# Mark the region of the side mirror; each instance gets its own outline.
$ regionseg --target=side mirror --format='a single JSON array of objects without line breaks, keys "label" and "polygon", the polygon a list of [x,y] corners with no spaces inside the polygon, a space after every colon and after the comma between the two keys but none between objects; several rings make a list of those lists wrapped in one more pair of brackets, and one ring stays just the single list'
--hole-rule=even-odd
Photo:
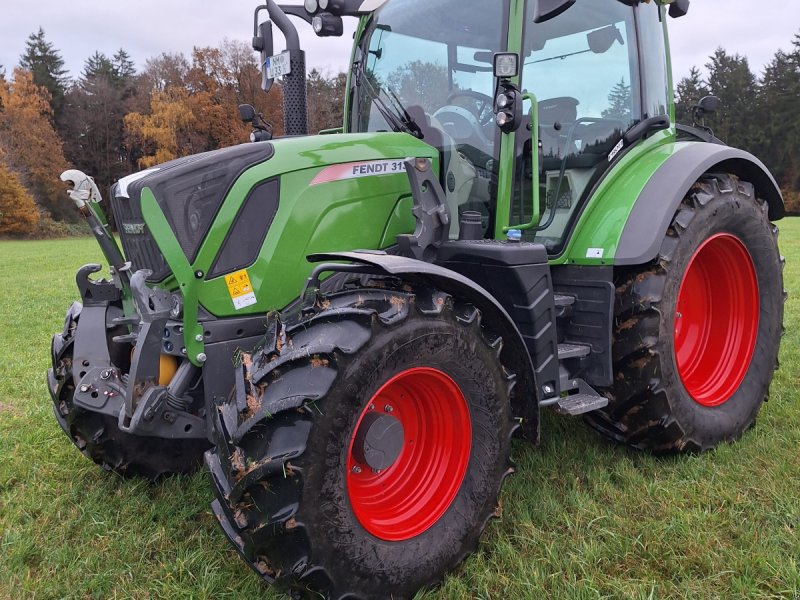
[{"label": "side mirror", "polygon": [[541,23],[556,17],[567,10],[575,4],[576,0],[537,0],[534,9],[534,23]]},{"label": "side mirror", "polygon": [[620,32],[615,25],[610,25],[587,34],[587,40],[590,50],[596,54],[602,54],[608,51],[613,45],[616,40],[624,47],[624,40]]},{"label": "side mirror", "polygon": [[721,99],[716,96],[710,95],[701,99],[697,106],[698,109],[704,114],[713,114],[718,110],[722,103]]},{"label": "side mirror", "polygon": [[669,8],[669,13],[670,17],[674,18],[678,18],[686,15],[688,12],[690,4],[690,0],[673,0]]},{"label": "side mirror", "polygon": [[246,123],[252,123],[256,116],[255,110],[253,106],[249,104],[243,104],[238,107],[241,120]]},{"label": "side mirror", "polygon": [[709,95],[700,100],[698,104],[694,106],[692,111],[693,125],[694,127],[698,127],[706,131],[713,136],[713,132],[705,123],[705,118],[707,114],[712,114],[718,110],[722,103],[721,98],[711,95]]},{"label": "side mirror", "polygon": [[[253,40],[253,49],[260,53],[260,58],[262,74],[262,88],[265,92],[269,92],[275,80],[267,77],[265,66],[267,61],[274,53],[274,46],[272,22],[267,21],[256,26],[255,34]],[[255,18],[258,19],[258,11]]]}]

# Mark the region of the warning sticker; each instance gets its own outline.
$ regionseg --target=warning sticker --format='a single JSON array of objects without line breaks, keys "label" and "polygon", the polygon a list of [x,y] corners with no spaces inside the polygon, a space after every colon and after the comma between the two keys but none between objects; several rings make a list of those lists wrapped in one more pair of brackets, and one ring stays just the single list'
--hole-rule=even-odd
[{"label": "warning sticker", "polygon": [[257,300],[246,269],[225,276],[226,284],[233,303],[236,310],[240,310],[249,306],[256,304]]}]

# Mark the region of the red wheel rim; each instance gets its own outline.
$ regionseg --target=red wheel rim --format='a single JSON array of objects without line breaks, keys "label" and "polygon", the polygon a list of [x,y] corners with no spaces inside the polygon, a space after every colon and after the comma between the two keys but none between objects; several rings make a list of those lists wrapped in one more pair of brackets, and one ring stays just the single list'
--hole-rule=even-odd
[{"label": "red wheel rim", "polygon": [[[387,541],[407,540],[428,530],[447,510],[453,501],[465,476],[470,455],[472,432],[468,405],[458,385],[444,372],[431,368],[412,368],[395,375],[378,390],[361,414],[349,444],[347,464],[347,488],[352,508],[361,525],[372,535]],[[354,447],[360,426],[369,413],[389,414],[402,424],[403,432],[402,448],[391,466],[378,472],[356,458]]]},{"label": "red wheel rim", "polygon": [[694,254],[684,275],[679,291],[674,324],[674,347],[678,371],[685,388],[692,398],[701,405],[709,407],[718,406],[727,402],[739,387],[749,367],[756,343],[759,319],[759,292],[756,274],[752,258],[741,240],[730,234],[718,234],[705,241]]}]

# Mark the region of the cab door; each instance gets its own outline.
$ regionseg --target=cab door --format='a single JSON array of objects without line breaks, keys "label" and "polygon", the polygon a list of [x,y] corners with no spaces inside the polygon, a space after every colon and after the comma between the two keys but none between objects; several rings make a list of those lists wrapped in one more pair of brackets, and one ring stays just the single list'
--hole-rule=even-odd
[{"label": "cab door", "polygon": [[[668,113],[667,80],[663,32],[659,21],[663,16],[663,8],[653,3],[634,7],[617,0],[579,0],[561,15],[543,23],[533,23],[536,0],[525,0],[525,14],[522,28],[520,89],[527,93],[526,112],[536,103],[538,115],[536,135],[528,127],[520,127],[513,145],[513,165],[512,197],[509,208],[509,225],[523,228],[523,239],[544,244],[551,256],[558,255],[566,245],[570,231],[595,185],[615,163],[615,150],[625,132],[642,119]],[[648,33],[653,51],[646,54],[651,64],[641,65],[638,39],[643,30]],[[538,203],[534,206],[532,201],[534,185],[539,186]],[[532,151],[538,148],[538,161],[532,161]],[[532,162],[538,162],[538,173],[533,173]]]}]

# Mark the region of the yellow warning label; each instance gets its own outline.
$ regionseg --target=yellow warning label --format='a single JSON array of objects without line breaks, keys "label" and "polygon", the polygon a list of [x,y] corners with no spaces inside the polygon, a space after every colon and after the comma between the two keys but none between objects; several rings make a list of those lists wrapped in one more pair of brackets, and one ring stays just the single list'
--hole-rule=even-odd
[{"label": "yellow warning label", "polygon": [[235,273],[230,274],[225,277],[227,288],[236,310],[240,310],[257,303],[253,288],[246,270],[242,270]]},{"label": "yellow warning label", "polygon": [[253,292],[250,280],[246,270],[242,270],[226,276],[226,283],[231,297],[234,298]]}]

